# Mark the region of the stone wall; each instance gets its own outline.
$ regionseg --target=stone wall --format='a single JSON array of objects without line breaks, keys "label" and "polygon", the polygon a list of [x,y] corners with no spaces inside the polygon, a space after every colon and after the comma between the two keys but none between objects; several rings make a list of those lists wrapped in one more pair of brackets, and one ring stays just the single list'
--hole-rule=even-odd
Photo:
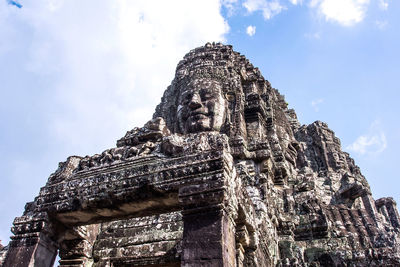
[{"label": "stone wall", "polygon": [[118,141],[116,146],[94,155],[82,157],[73,156],[62,162],[35,199],[26,205],[24,215],[15,219],[12,240],[6,249],[0,251],[0,266],[52,266],[57,250],[60,256],[60,266],[362,266],[400,266],[400,218],[393,198],[373,199],[370,187],[358,167],[348,153],[342,151],[340,141],[326,123],[317,121],[309,125],[301,125],[294,110],[288,108],[284,98],[245,57],[226,45],[209,43],[189,52],[177,66],[175,78],[165,92],[151,120],[142,127],[130,130]]}]

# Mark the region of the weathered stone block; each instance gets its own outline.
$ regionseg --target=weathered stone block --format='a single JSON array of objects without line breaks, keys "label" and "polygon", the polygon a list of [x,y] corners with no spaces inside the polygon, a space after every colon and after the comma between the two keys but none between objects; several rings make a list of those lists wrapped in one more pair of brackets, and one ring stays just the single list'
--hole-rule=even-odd
[{"label": "weathered stone block", "polygon": [[288,109],[285,99],[245,57],[227,45],[208,43],[189,52],[177,66],[175,78],[165,92],[151,120],[142,127],[130,130],[118,141],[116,146],[94,155],[82,157],[70,156],[49,178],[37,197],[26,205],[24,214],[14,220],[12,242],[0,251],[0,266],[52,266],[58,248],[62,266],[244,266],[400,266],[400,219],[395,202],[391,198],[373,199],[368,183],[348,153],[342,151],[340,141],[326,123],[318,121],[301,127],[294,109]]}]

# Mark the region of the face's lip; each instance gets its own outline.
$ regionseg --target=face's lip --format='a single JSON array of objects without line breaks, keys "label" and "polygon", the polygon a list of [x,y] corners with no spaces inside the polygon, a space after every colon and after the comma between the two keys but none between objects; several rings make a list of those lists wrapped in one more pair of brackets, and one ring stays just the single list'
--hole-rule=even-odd
[{"label": "face's lip", "polygon": [[190,116],[192,117],[194,116],[201,115],[208,116],[208,113],[204,111],[198,110],[200,111],[196,111],[190,112]]}]

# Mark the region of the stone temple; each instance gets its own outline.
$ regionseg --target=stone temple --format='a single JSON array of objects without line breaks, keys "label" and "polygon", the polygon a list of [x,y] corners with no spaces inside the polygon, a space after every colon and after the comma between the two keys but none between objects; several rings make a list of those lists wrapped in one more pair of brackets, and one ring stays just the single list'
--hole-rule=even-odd
[{"label": "stone temple", "polygon": [[369,185],[349,154],[342,151],[340,141],[324,122],[317,121],[309,125],[299,125],[294,109],[288,109],[284,98],[245,57],[226,45],[208,43],[189,52],[177,66],[175,78],[165,92],[151,120],[141,128],[135,128],[117,141],[116,147],[91,156],[82,157],[72,156],[62,162],[35,199],[25,205],[25,213],[15,219],[10,243],[0,251],[0,265],[4,267],[52,266],[58,253],[60,266],[230,266],[400,266],[400,218],[394,200],[390,198],[373,199]]}]

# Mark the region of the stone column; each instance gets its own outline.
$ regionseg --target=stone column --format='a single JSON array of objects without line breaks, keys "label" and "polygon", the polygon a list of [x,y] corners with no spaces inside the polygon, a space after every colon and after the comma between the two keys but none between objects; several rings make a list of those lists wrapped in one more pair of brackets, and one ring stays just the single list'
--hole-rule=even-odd
[{"label": "stone column", "polygon": [[250,240],[249,238],[249,234],[247,228],[244,224],[241,224],[236,226],[236,247],[237,259],[236,257],[237,263],[237,267],[244,267],[245,265],[244,261],[245,261],[246,252],[245,249],[249,247]]},{"label": "stone column", "polygon": [[224,204],[225,201],[228,197],[226,186],[224,186],[224,174],[215,179],[203,181],[203,184],[188,185],[179,189],[179,201],[184,209],[182,213],[184,224],[182,247],[181,266],[188,267],[206,266],[225,267],[236,267],[235,223]]},{"label": "stone column", "polygon": [[31,214],[15,218],[12,229],[13,235],[9,244],[9,250],[2,267],[52,267],[57,253],[57,244],[52,239],[51,227],[47,215],[43,213]]},{"label": "stone column", "polygon": [[373,219],[375,223],[378,227],[383,227],[382,225],[381,218],[376,215],[379,213],[376,207],[375,201],[372,196],[371,194],[366,194],[362,196],[362,200],[365,208],[368,213]]},{"label": "stone column", "polygon": [[92,254],[93,245],[99,231],[99,224],[95,224],[91,225],[74,227],[65,231],[61,237],[60,246],[60,258],[59,264],[60,267],[64,266],[73,267],[71,266],[81,267],[88,266],[93,261]]},{"label": "stone column", "polygon": [[387,221],[395,228],[396,228],[400,227],[400,217],[398,212],[396,203],[393,198],[389,197],[385,197],[379,199],[375,201],[377,207],[381,213],[385,216]]},{"label": "stone column", "polygon": [[227,213],[222,209],[215,207],[208,207],[201,210],[191,210],[183,212],[184,226],[182,248],[182,266],[194,267],[199,266],[216,266],[236,267],[236,253],[235,234],[233,222]]}]

